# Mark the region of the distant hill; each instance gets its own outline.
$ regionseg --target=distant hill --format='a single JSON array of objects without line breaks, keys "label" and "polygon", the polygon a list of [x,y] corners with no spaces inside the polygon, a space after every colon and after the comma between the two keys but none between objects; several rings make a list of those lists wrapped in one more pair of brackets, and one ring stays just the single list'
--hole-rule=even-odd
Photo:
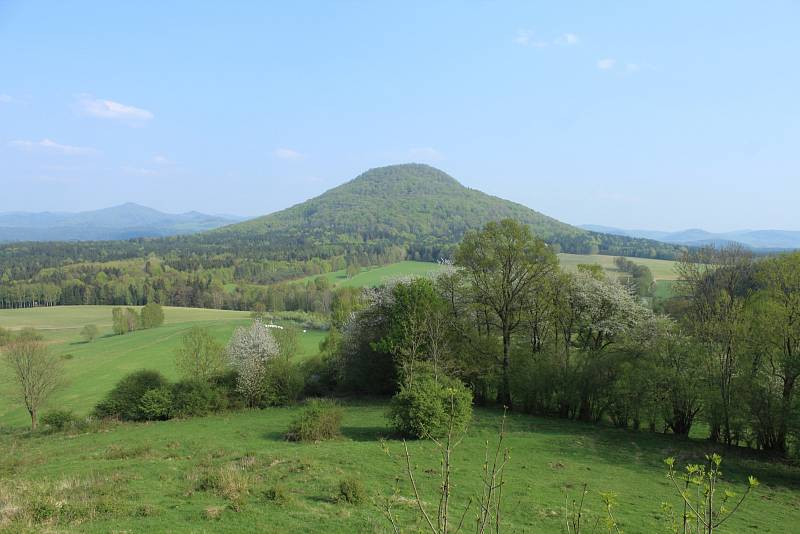
[{"label": "distant hill", "polygon": [[762,251],[771,251],[800,249],[800,231],[770,230],[741,230],[718,233],[714,233],[699,229],[690,229],[674,232],[633,229],[623,229],[598,225],[581,225],[580,227],[587,230],[629,237],[653,239],[667,243],[690,246],[701,246],[712,245],[719,246],[733,243],[737,243],[752,249]]},{"label": "distant hill", "polygon": [[201,232],[242,220],[223,216],[206,215],[195,211],[179,214],[167,214],[132,202],[117,206],[98,210],[74,213],[58,212],[45,212],[39,213],[17,212],[0,213],[0,241],[10,242],[21,241],[67,241],[120,240],[141,237],[160,237]]},{"label": "distant hill", "polygon": [[350,181],[307,201],[278,212],[208,232],[196,237],[206,242],[217,242],[222,239],[256,240],[263,246],[275,249],[318,250],[337,248],[403,246],[413,259],[433,259],[449,250],[460,241],[466,231],[479,228],[490,221],[511,218],[529,225],[536,236],[558,247],[563,252],[622,254],[620,255],[670,258],[676,255],[677,247],[660,244],[654,241],[592,232],[566,224],[520,204],[492,196],[464,186],[443,171],[424,164],[403,164],[371,169]]}]

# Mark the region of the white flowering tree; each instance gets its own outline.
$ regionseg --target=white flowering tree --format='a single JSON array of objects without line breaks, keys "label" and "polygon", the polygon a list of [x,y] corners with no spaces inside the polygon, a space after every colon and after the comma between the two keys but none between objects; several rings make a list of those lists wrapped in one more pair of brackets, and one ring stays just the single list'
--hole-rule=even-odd
[{"label": "white flowering tree", "polygon": [[259,320],[255,320],[250,327],[240,327],[235,330],[226,350],[231,365],[237,372],[237,388],[247,401],[249,406],[254,407],[264,392],[264,385],[268,363],[279,355],[280,351],[278,344],[266,325]]}]

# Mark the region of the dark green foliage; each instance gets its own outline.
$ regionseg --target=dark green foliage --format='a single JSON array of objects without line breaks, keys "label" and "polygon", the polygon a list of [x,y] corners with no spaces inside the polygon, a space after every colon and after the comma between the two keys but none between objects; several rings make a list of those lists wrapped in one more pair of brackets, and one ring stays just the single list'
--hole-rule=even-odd
[{"label": "dark green foliage", "polygon": [[141,398],[139,409],[140,418],[146,420],[166,420],[171,417],[173,400],[172,395],[172,389],[168,386],[163,386],[158,388],[145,391]]},{"label": "dark green foliage", "polygon": [[285,504],[290,501],[290,495],[288,490],[285,485],[279,483],[266,490],[264,493],[264,498],[269,501],[280,505]]},{"label": "dark green foliage", "polygon": [[[95,409],[95,415],[100,418],[118,418],[124,420],[145,420],[148,416],[143,412],[142,399],[148,391],[161,389],[168,387],[168,382],[159,372],[150,370],[142,370],[131,373],[120,380],[117,384],[108,394],[105,399],[98,404]],[[155,400],[155,393],[151,399]]]},{"label": "dark green foliage", "polygon": [[336,387],[337,382],[336,372],[332,361],[332,357],[328,355],[317,355],[303,361],[300,365],[300,370],[303,377],[304,385],[304,395],[310,397],[320,397],[332,394]]},{"label": "dark green foliage", "polygon": [[286,435],[286,439],[290,441],[296,441],[309,442],[329,440],[337,438],[341,435],[342,410],[332,401],[324,399],[312,399],[307,404],[297,419],[293,421]]},{"label": "dark green foliage", "polygon": [[224,408],[226,404],[226,400],[222,393],[212,384],[198,380],[184,380],[174,384],[171,389],[171,401],[170,416],[181,418],[200,416],[204,416]]},{"label": "dark green foliage", "polygon": [[430,374],[421,374],[415,378],[413,383],[404,386],[392,399],[389,416],[396,431],[404,436],[421,438],[430,437],[439,437],[446,434],[451,423],[454,432],[459,433],[465,429],[472,417],[472,393],[458,380],[442,376],[436,378]]},{"label": "dark green foliage", "polygon": [[367,492],[361,479],[352,476],[342,479],[339,483],[337,500],[355,505],[359,505],[367,499]]},{"label": "dark green foliage", "polygon": [[246,401],[237,388],[237,373],[233,370],[229,370],[223,373],[213,375],[208,381],[221,396],[224,406],[230,409],[243,409],[246,405]]},{"label": "dark green foliage", "polygon": [[298,366],[291,362],[281,358],[272,361],[267,365],[266,372],[264,379],[264,401],[267,406],[283,406],[288,405],[296,401],[303,392],[304,382],[302,373]]},{"label": "dark green foliage", "polygon": [[162,306],[156,303],[148,303],[142,308],[140,318],[141,316],[141,327],[145,329],[158,327],[162,325],[164,321],[164,314]]},{"label": "dark green foliage", "polygon": [[61,409],[56,409],[44,413],[41,418],[41,423],[56,431],[62,431],[74,425],[79,421],[71,410]]}]

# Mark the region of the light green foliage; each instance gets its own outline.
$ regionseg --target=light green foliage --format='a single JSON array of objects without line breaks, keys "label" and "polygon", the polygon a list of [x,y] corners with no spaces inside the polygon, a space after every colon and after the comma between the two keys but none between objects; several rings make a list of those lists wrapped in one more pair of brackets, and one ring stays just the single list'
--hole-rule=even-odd
[{"label": "light green foliage", "polygon": [[90,324],[83,327],[81,331],[81,335],[87,343],[92,343],[99,334],[99,330],[96,324]]},{"label": "light green foliage", "polygon": [[165,385],[157,388],[146,390],[141,397],[139,405],[139,418],[146,420],[165,420],[170,418],[172,410],[172,392],[169,386]]},{"label": "light green foliage", "polygon": [[672,456],[664,461],[668,467],[668,476],[682,500],[677,510],[667,502],[662,505],[666,514],[669,528],[677,534],[712,534],[735,514],[749,494],[760,484],[752,475],[748,476],[746,489],[740,496],[726,488],[720,488],[722,476],[721,465],[722,459],[717,453],[706,455],[706,464],[688,464],[683,473],[676,472],[676,461]]},{"label": "light green foliage", "polygon": [[215,375],[222,373],[226,369],[225,352],[223,345],[216,340],[208,328],[194,326],[181,337],[181,344],[175,351],[175,364],[180,374],[187,379],[206,380]]},{"label": "light green foliage", "polygon": [[41,418],[41,423],[55,431],[62,431],[76,424],[79,421],[72,411],[61,409],[55,409],[44,413]]},{"label": "light green foliage", "polygon": [[303,392],[304,384],[303,376],[298,366],[294,363],[288,360],[280,358],[276,358],[268,363],[265,370],[263,401],[265,405],[272,406],[283,406],[288,405],[298,400]]},{"label": "light green foliage", "polygon": [[24,327],[14,336],[14,340],[20,342],[36,342],[43,341],[44,337],[41,332],[36,329],[32,327]]},{"label": "light green foliage", "polygon": [[359,478],[353,477],[343,478],[339,483],[337,499],[353,505],[358,505],[363,503],[367,498],[367,494],[363,483]]},{"label": "light green foliage", "polygon": [[451,423],[455,436],[464,431],[472,416],[472,394],[460,381],[442,376],[436,378],[429,374],[420,374],[412,383],[404,385],[392,399],[389,417],[395,430],[402,435],[417,438],[440,437],[447,433]]},{"label": "light green foliage", "polygon": [[164,312],[162,306],[159,304],[151,302],[145,305],[140,312],[140,317],[141,327],[145,329],[158,327],[164,324]]}]

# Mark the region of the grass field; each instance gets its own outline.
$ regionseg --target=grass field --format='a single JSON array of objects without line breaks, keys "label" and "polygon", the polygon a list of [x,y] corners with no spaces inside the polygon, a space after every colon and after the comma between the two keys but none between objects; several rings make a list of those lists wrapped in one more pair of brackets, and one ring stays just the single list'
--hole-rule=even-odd
[{"label": "grass field", "polygon": [[329,280],[334,287],[375,287],[392,279],[407,276],[424,276],[442,269],[441,265],[435,263],[411,261],[403,261],[383,266],[365,268],[358,274],[349,279],[345,270],[336,271],[320,275],[306,277],[295,281],[295,283],[304,283],[312,281],[320,276]]},{"label": "grass field", "polygon": [[[55,353],[70,359],[63,359],[65,387],[54,396],[50,407],[65,407],[83,415],[88,414],[92,408],[119,379],[129,372],[144,368],[158,370],[170,379],[178,375],[174,365],[174,349],[178,346],[182,334],[189,328],[196,325],[207,327],[220,342],[226,343],[235,328],[249,323],[249,312],[165,307],[165,324],[159,328],[138,331],[121,336],[111,336],[111,306],[66,306],[61,307],[8,310],[0,310],[0,326],[16,329],[31,325],[41,331]],[[0,405],[0,426],[20,426],[28,423],[28,416],[20,406],[4,401]],[[299,332],[298,360],[317,353],[319,344],[326,334],[321,331]],[[85,343],[79,336],[80,328],[90,323],[99,325],[102,335],[92,343]],[[6,369],[0,365],[0,394],[5,399],[10,387]]]},{"label": "grass field", "polygon": [[[562,267],[567,270],[571,270],[576,269],[579,264],[596,264],[601,266],[605,271],[614,276],[622,274],[616,267],[614,263],[615,256],[595,255],[559,254],[559,261]],[[678,277],[675,268],[677,262],[668,260],[637,258],[627,258],[637,264],[647,266],[651,271],[655,280],[676,280]]]},{"label": "grass field", "polygon": [[[387,532],[391,529],[368,499],[359,506],[336,501],[338,481],[347,476],[362,480],[369,498],[392,493],[395,477],[400,477],[400,498],[395,507],[409,533],[422,531],[401,466],[402,443],[391,438],[385,415],[387,405],[378,402],[345,406],[342,440],[312,444],[289,443],[281,438],[299,408],[275,408],[180,421],[112,426],[109,430],[73,436],[17,433],[0,435],[0,448],[13,453],[0,456],[0,510],[4,496],[9,506],[34,508],[43,521],[30,529],[66,532]],[[706,443],[564,421],[513,414],[508,419],[506,444],[512,449],[504,486],[504,532],[561,533],[565,489],[576,498],[583,483],[588,484],[584,522],[591,526],[601,509],[599,491],[614,491],[617,495],[616,516],[625,534],[664,532],[660,510],[662,501],[678,502],[665,476],[663,458],[674,455],[680,462],[701,461],[710,446]],[[738,492],[749,473],[758,477],[762,485],[720,533],[793,533],[800,522],[800,473],[796,467],[763,461],[748,452],[723,451],[726,478]],[[479,489],[479,472],[487,439],[492,441],[500,420],[500,411],[478,408],[469,433],[454,455],[454,510],[460,511],[468,498]],[[433,503],[439,463],[434,447],[427,442],[413,442],[409,445],[424,500]],[[65,519],[54,523],[41,496],[57,501]],[[277,486],[286,490],[285,501],[271,500],[269,491]],[[382,451],[380,437],[386,436],[390,457]]]}]

